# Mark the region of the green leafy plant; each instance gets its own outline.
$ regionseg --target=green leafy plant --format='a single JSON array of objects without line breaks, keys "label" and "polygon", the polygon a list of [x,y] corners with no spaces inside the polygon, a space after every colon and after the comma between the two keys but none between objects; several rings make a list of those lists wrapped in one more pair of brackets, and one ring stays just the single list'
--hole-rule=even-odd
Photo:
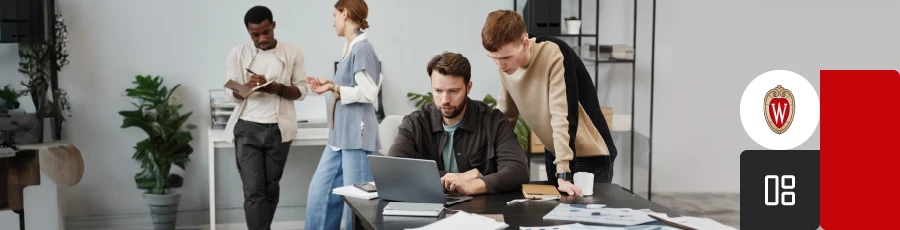
[{"label": "green leafy plant", "polygon": [[[531,132],[531,128],[524,119],[520,116],[514,129],[518,141],[523,150],[527,150],[528,145]],[[431,92],[424,94],[418,94],[409,92],[407,95],[410,101],[416,102],[416,107],[420,107],[422,105],[433,102],[433,97]],[[497,104],[497,100],[489,94],[487,94],[482,101],[489,105],[492,108],[496,108]]]},{"label": "green leafy plant", "polygon": [[[51,85],[54,81],[52,72],[59,72],[63,67],[69,63],[67,49],[67,27],[63,19],[61,14],[55,14],[55,21],[54,25],[55,39],[51,41],[31,43],[20,43],[18,52],[20,59],[18,71],[28,77],[28,81],[20,83],[27,87],[35,107],[38,118],[52,117],[56,117],[53,129],[55,138],[60,139],[62,125],[65,120],[65,114],[70,114],[70,107],[67,96],[64,91],[58,90],[51,90]],[[48,98],[49,93],[52,97]]]},{"label": "green leafy plant", "polygon": [[419,107],[424,104],[428,103],[433,102],[433,96],[431,92],[429,92],[425,94],[421,94],[411,93],[411,92],[407,94],[409,100],[414,101],[416,102],[415,107]]},{"label": "green leafy plant", "polygon": [[59,119],[56,122],[58,127],[65,122],[67,117],[71,117],[71,105],[68,98],[66,90],[60,88],[55,90],[55,94],[58,95],[58,104],[55,105],[52,101],[45,101],[45,113],[47,117],[55,117]]},{"label": "green leafy plant", "polygon": [[137,109],[119,111],[120,115],[124,117],[121,128],[138,127],[149,136],[136,144],[133,158],[141,163],[142,171],[136,174],[134,178],[138,188],[144,190],[149,194],[166,194],[169,189],[182,187],[184,178],[169,171],[173,165],[184,169],[194,148],[189,145],[193,135],[189,132],[197,127],[191,124],[185,124],[192,112],[180,114],[181,104],[171,95],[181,85],[177,85],[170,90],[163,85],[163,79],[158,76],[154,77],[138,75],[133,83],[137,86],[126,90],[127,96],[138,100],[132,103]]},{"label": "green leafy plant", "polygon": [[6,109],[18,109],[20,105],[18,98],[28,93],[24,90],[16,90],[9,87],[12,85],[6,85],[0,93],[0,100],[4,100]]},{"label": "green leafy plant", "polygon": [[565,20],[579,20],[579,18],[575,16],[572,16],[565,18]]}]

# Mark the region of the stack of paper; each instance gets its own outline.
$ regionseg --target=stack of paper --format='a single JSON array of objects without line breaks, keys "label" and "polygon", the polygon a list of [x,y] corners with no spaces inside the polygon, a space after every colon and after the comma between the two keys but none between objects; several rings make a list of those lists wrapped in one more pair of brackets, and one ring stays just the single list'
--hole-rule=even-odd
[{"label": "stack of paper", "polygon": [[566,204],[560,204],[555,208],[542,218],[545,220],[551,220],[568,221],[618,226],[630,226],[642,224],[655,221],[655,220],[647,215],[647,213],[632,209],[622,208],[607,208],[603,205]]},{"label": "stack of paper", "polygon": [[548,229],[557,230],[627,230],[626,228],[620,227],[615,227],[593,226],[588,226],[580,224],[570,224],[568,225],[549,226],[537,227],[520,227],[520,230],[544,230]]},{"label": "stack of paper", "polygon": [[[677,217],[673,218],[664,213],[660,213],[647,209],[636,210],[625,208],[606,208],[605,205],[591,204],[587,205],[581,204],[560,204],[549,213],[542,218],[545,220],[556,220],[595,224],[618,226],[624,226],[624,228],[618,228],[597,226],[575,225],[569,225],[555,226],[560,230],[571,229],[575,230],[588,229],[605,229],[650,230],[673,230],[677,229],[696,230],[736,230],[734,227],[727,226],[709,218],[700,218],[687,216]],[[530,230],[535,228],[521,228]]]},{"label": "stack of paper", "polygon": [[[377,192],[373,192],[369,193],[358,188],[353,185],[349,185],[333,189],[333,194],[345,196],[358,198],[365,199],[373,199],[378,197]],[[374,185],[374,182],[369,182],[369,183]]]},{"label": "stack of paper", "polygon": [[419,228],[411,229],[412,230],[455,230],[459,229],[472,230],[497,230],[509,227],[506,223],[497,221],[491,218],[475,214],[471,214],[463,211],[459,211],[451,216],[440,220],[431,224]]}]

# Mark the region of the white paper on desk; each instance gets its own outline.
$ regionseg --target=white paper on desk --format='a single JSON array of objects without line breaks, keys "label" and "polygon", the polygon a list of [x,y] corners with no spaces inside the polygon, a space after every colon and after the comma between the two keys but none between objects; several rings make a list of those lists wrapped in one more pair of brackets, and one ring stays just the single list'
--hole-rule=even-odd
[{"label": "white paper on desk", "polygon": [[680,217],[671,218],[681,222],[683,225],[700,230],[737,230],[737,229],[720,223],[714,220],[707,218],[689,217],[691,216],[684,216]]},{"label": "white paper on desk", "polygon": [[[682,230],[680,229],[663,225],[637,225],[639,226],[634,226],[624,227],[624,229],[629,230]],[[591,230],[591,227],[587,229]]]},{"label": "white paper on desk", "polygon": [[550,199],[549,198],[545,199],[518,199],[507,202],[507,205],[514,203],[522,202],[533,201],[552,201],[559,200],[559,198],[554,198]]},{"label": "white paper on desk", "polygon": [[[498,222],[505,222],[503,214],[480,214],[480,216],[486,217],[494,220]],[[457,213],[449,213],[445,215],[447,216],[445,217],[449,217]]]},{"label": "white paper on desk", "polygon": [[666,213],[661,213],[653,211],[649,209],[640,209],[636,211],[639,211],[644,212],[648,214],[653,214],[657,216],[659,216],[668,217]]},{"label": "white paper on desk", "polygon": [[[358,188],[353,185],[349,185],[337,188],[332,190],[333,194],[352,197],[364,199],[373,199],[378,197],[377,192],[366,192]],[[374,182],[370,182],[370,183],[374,185]]]},{"label": "white paper on desk", "polygon": [[556,226],[534,227],[520,227],[520,230],[542,230],[546,229],[553,230],[628,230],[628,229],[621,227],[594,226],[584,225],[576,223],[577,224],[561,225]]},{"label": "white paper on desk", "polygon": [[654,214],[650,214],[656,217],[661,219],[695,229],[702,230],[738,230],[732,227],[727,226],[716,221],[708,218],[702,218],[686,216],[678,217],[669,217],[665,214],[660,215]]},{"label": "white paper on desk", "polygon": [[542,218],[545,220],[550,220],[569,221],[587,223],[608,225],[617,226],[632,226],[655,221],[655,219],[649,217],[647,213],[631,209],[623,208],[596,208],[581,204],[560,204],[555,208]]},{"label": "white paper on desk", "polygon": [[409,229],[410,230],[455,230],[459,229],[472,230],[494,230],[505,229],[509,227],[505,222],[497,222],[496,220],[476,214],[472,214],[462,211],[460,211],[451,216],[425,226],[419,228]]}]

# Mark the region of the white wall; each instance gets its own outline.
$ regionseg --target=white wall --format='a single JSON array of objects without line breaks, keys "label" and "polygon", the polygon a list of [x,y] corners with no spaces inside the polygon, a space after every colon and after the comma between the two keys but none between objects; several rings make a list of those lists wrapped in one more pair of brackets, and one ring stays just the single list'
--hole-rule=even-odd
[{"label": "white wall", "polygon": [[[130,100],[123,95],[136,74],[148,74],[164,76],[168,85],[183,84],[179,95],[186,108],[196,112],[190,122],[201,126],[194,134],[195,153],[185,175],[186,181],[180,210],[200,219],[190,223],[204,222],[208,187],[206,166],[207,90],[221,87],[225,55],[230,48],[250,41],[242,25],[243,14],[251,5],[264,4],[274,10],[277,39],[302,47],[307,59],[307,73],[312,76],[331,77],[343,40],[335,36],[331,25],[332,1],[266,1],[262,2],[230,1],[119,1],[89,0],[85,1],[59,1],[59,8],[68,26],[70,63],[60,74],[60,83],[69,93],[74,115],[64,126],[64,138],[78,146],[84,154],[86,167],[84,179],[74,187],[61,189],[70,220],[94,220],[98,217],[148,213],[132,178],[140,166],[130,159],[133,144],[144,136],[136,129],[119,129],[121,118],[116,111],[130,108]],[[508,0],[475,1],[370,0],[370,37],[383,63],[387,79],[384,86],[385,109],[388,114],[405,114],[415,109],[406,98],[406,92],[424,93],[429,90],[429,81],[423,70],[429,58],[443,51],[459,52],[467,56],[473,65],[473,98],[480,99],[486,94],[496,95],[498,84],[496,68],[480,46],[480,30],[489,11],[513,6]],[[306,188],[321,151],[320,147],[295,148],[291,153],[284,179],[282,205],[296,211],[283,214],[275,219],[301,219],[306,197]],[[217,154],[218,206],[221,212],[220,223],[240,219],[241,195],[240,182],[234,169],[233,151],[225,150]],[[631,44],[631,1],[601,1],[600,39],[602,44]],[[599,94],[602,105],[615,108],[617,114],[630,112],[630,65],[604,66],[600,68],[601,89]],[[10,84],[16,86],[26,78],[17,72],[17,45],[0,43],[0,86]],[[594,33],[594,2],[584,1],[584,33]],[[563,1],[564,9],[574,15],[574,0]],[[21,98],[25,110],[33,110],[29,97]],[[617,173],[617,181],[623,181],[626,175]],[[623,172],[621,160],[616,166]],[[620,146],[628,140],[618,140]]]},{"label": "white wall", "polygon": [[[900,35],[895,28],[900,16],[896,13],[900,6],[897,1],[778,1],[774,0],[746,1],[693,0],[689,1],[659,1],[658,10],[654,132],[653,192],[739,192],[739,154],[744,149],[763,149],[748,137],[742,127],[738,113],[741,96],[746,85],[758,75],[772,69],[787,69],[803,75],[818,90],[820,69],[897,69],[897,61],[900,56]],[[796,149],[819,149],[819,130],[808,141]]]},{"label": "white wall", "polygon": [[[144,137],[137,129],[120,129],[121,118],[116,111],[132,108],[124,93],[137,73],[165,76],[166,85],[183,84],[179,95],[186,109],[196,111],[190,122],[201,126],[194,134],[195,153],[185,175],[186,180],[180,210],[197,214],[198,219],[189,223],[204,223],[208,196],[206,142],[208,90],[222,87],[225,56],[230,48],[250,41],[242,24],[243,14],[253,5],[264,4],[272,8],[277,24],[276,39],[302,47],[305,55],[308,75],[319,77],[332,77],[333,61],[338,59],[343,39],[335,36],[332,26],[332,7],[335,1],[270,1],[258,2],[236,1],[115,1],[93,0],[89,1],[59,1],[59,7],[68,25],[70,64],[64,68],[59,77],[62,87],[69,91],[73,116],[65,125],[63,137],[80,148],[84,155],[86,168],[84,178],[78,185],[63,189],[69,219],[89,220],[97,216],[123,215],[147,213],[148,209],[134,185],[133,176],[140,168],[131,158],[133,144]],[[370,37],[383,63],[387,79],[384,86],[385,109],[388,114],[406,114],[415,108],[406,98],[406,92],[428,92],[430,83],[423,69],[428,59],[442,51],[462,52],[473,64],[473,98],[480,99],[487,93],[496,94],[498,83],[495,67],[483,52],[480,43],[480,29],[488,12],[513,6],[510,1],[452,1],[370,0]],[[320,153],[321,147],[293,148],[283,182],[282,204],[302,210],[306,199],[305,190]],[[217,178],[221,183],[217,203],[220,209],[239,211],[241,204],[240,183],[234,170],[233,151],[225,150],[218,154]],[[24,79],[16,70],[18,60],[15,45],[0,45],[1,84],[16,83]],[[302,214],[285,218],[302,219]]]},{"label": "white wall", "polygon": [[[84,180],[74,187],[62,189],[69,217],[76,219],[97,216],[148,213],[132,178],[140,167],[130,159],[133,144],[143,136],[138,130],[122,130],[117,111],[130,108],[129,100],[122,95],[136,74],[163,75],[169,85],[182,84],[181,98],[186,107],[197,112],[191,121],[201,127],[195,134],[195,153],[188,167],[181,210],[200,213],[207,207],[206,130],[207,89],[218,88],[223,78],[224,56],[231,47],[250,41],[241,23],[243,14],[251,5],[264,4],[273,9],[277,23],[276,38],[302,47],[307,58],[307,71],[310,76],[330,77],[343,41],[335,36],[331,25],[332,1],[171,1],[124,1],[92,0],[84,1],[60,1],[60,9],[69,26],[70,64],[60,73],[60,83],[69,91],[74,115],[65,126],[64,138],[76,144],[85,155],[86,169]],[[855,3],[836,1],[772,1],[728,2],[688,0],[684,1],[658,1],[656,49],[653,192],[707,192],[739,190],[739,152],[745,149],[761,149],[743,131],[736,109],[745,85],[759,74],[772,69],[789,69],[804,75],[818,88],[818,69],[894,69],[899,46],[893,44],[900,39],[892,29],[898,2],[882,1]],[[384,86],[385,109],[388,114],[405,114],[415,109],[405,96],[407,92],[427,92],[429,81],[423,70],[428,58],[442,51],[462,52],[473,64],[473,98],[480,99],[485,93],[496,94],[498,84],[495,68],[480,46],[480,30],[487,12],[512,6],[511,0],[474,1],[370,0],[370,37],[383,63],[387,79]],[[305,189],[322,148],[293,148],[285,175],[282,204],[299,209],[305,204]],[[631,44],[631,0],[601,1],[601,44]],[[601,67],[601,102],[623,114],[630,112],[631,66]],[[240,186],[233,168],[233,150],[218,153],[219,208],[240,211]],[[649,0],[639,3],[638,65],[639,104],[649,77]],[[15,45],[1,44],[0,49],[0,87],[24,80],[16,71],[18,59]],[[593,32],[593,1],[585,1],[584,32]],[[818,149],[818,132],[800,149]],[[625,182],[628,175],[620,173],[626,161],[618,160],[617,182]],[[646,124],[636,123],[639,133],[646,134]],[[704,112],[704,117],[683,112],[689,110]],[[702,97],[708,104],[687,103]]]}]

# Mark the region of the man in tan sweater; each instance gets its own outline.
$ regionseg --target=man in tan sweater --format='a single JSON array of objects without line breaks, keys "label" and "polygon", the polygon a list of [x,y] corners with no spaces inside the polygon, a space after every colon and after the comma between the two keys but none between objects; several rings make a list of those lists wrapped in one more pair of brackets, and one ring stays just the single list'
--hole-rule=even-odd
[{"label": "man in tan sweater", "polygon": [[617,153],[605,119],[600,109],[597,93],[589,73],[573,49],[564,42],[554,37],[535,37],[527,35],[525,21],[517,12],[509,10],[498,10],[489,14],[482,31],[482,44],[499,69],[501,82],[498,103],[498,107],[514,125],[520,115],[527,121],[537,136],[546,147],[545,159],[548,178],[557,183],[558,190],[573,195],[581,195],[581,190],[572,184],[572,175],[577,172],[593,173],[596,182],[610,183],[613,175],[612,166]]}]

